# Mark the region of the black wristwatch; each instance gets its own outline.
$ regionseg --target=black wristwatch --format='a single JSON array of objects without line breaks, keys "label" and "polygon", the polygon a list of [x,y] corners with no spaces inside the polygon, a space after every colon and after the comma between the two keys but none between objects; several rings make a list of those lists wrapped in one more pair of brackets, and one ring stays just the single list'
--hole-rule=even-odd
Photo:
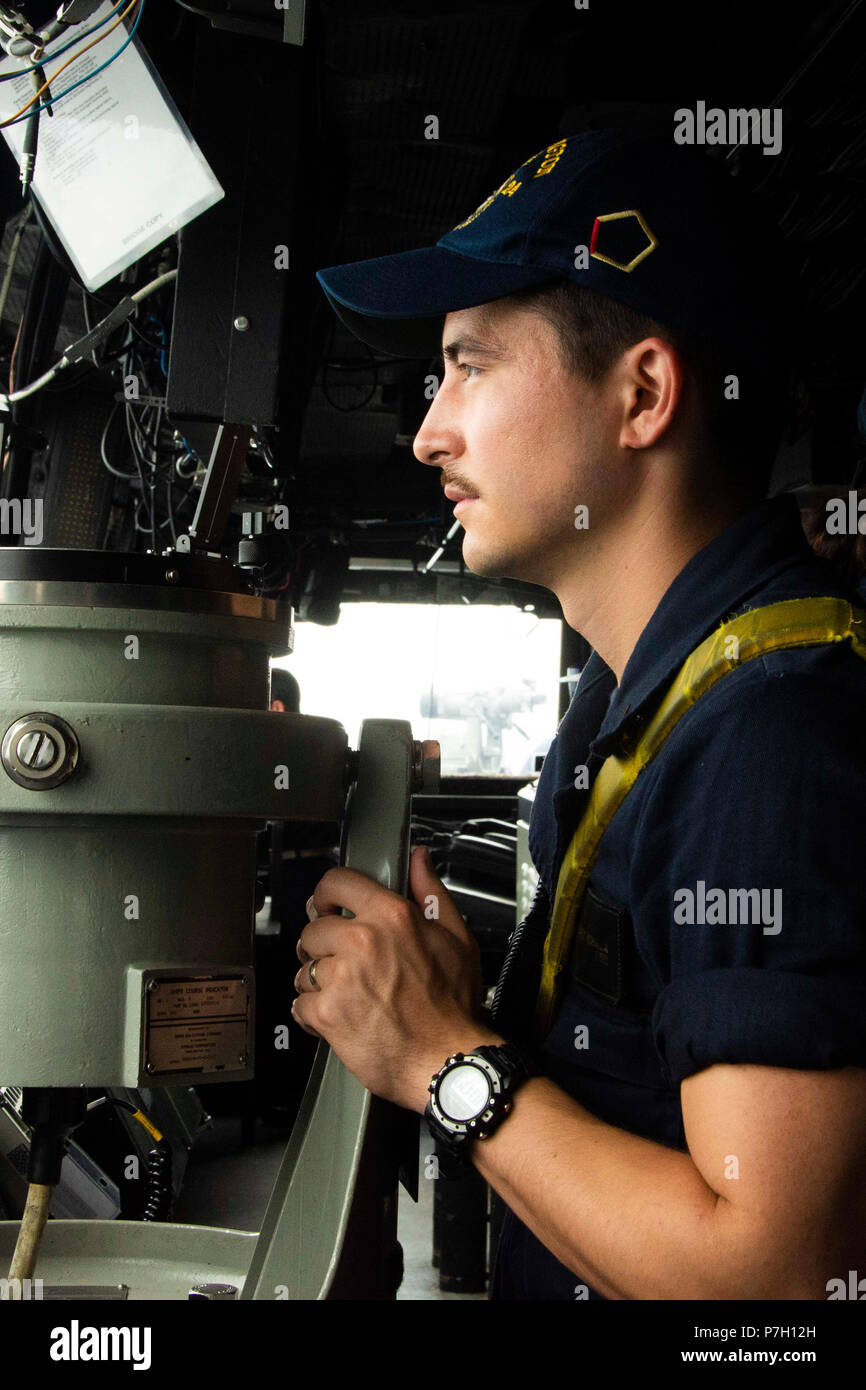
[{"label": "black wristwatch", "polygon": [[468,1146],[474,1138],[485,1139],[493,1133],[511,1109],[512,1097],[515,1088],[538,1071],[531,1052],[511,1042],[498,1045],[483,1045],[467,1053],[455,1053],[433,1077],[429,1087],[430,1097],[424,1113],[432,1136],[453,1158],[468,1162]]}]

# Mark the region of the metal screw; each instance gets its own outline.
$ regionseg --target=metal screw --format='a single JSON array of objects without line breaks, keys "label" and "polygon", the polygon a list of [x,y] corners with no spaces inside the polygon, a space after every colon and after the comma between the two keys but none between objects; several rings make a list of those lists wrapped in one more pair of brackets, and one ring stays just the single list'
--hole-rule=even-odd
[{"label": "metal screw", "polygon": [[244,332],[248,330],[250,326],[250,321],[248,317],[244,315],[239,315],[234,320],[234,328],[239,332]]},{"label": "metal screw", "polygon": [[245,1054],[240,1054],[238,1058],[239,1063],[242,1067],[246,1065],[247,1059]]},{"label": "metal screw", "polygon": [[46,711],[34,711],[15,720],[4,733],[0,745],[0,763],[9,777],[20,786],[32,790],[44,790],[56,788],[72,775],[77,765],[79,753],[79,744],[74,730],[63,718]]},{"label": "metal screw", "polygon": [[438,793],[439,786],[441,759],[440,744],[435,740],[413,740],[412,792]]},{"label": "metal screw", "polygon": [[153,1073],[155,1070],[155,1066],[152,1062],[147,1062],[144,1070],[148,1073]]},{"label": "metal screw", "polygon": [[166,571],[165,576],[167,582],[174,583],[178,582],[181,573],[175,569],[170,569]]},{"label": "metal screw", "polygon": [[19,761],[25,766],[31,769],[40,770],[47,768],[57,761],[59,754],[58,745],[52,737],[43,731],[39,730],[24,734],[18,742],[16,751]]}]

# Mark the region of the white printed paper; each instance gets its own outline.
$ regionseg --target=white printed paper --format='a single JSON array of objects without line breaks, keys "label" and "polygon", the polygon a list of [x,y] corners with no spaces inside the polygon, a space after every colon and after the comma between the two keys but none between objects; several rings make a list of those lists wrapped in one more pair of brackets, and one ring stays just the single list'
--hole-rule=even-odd
[{"label": "white printed paper", "polygon": [[[53,116],[41,113],[33,190],[86,287],[95,291],[224,196],[224,192],[169,97],[157,79],[136,37],[112,64],[56,103]],[[127,39],[128,31],[122,24],[52,81],[52,76],[75,49],[43,64],[53,96],[112,57]],[[0,120],[14,115],[34,93],[30,77],[24,72],[19,79],[0,83]],[[20,166],[26,122],[2,130]],[[111,13],[112,0],[106,0],[81,32]],[[0,74],[20,69],[21,63],[9,58],[0,63]]]}]

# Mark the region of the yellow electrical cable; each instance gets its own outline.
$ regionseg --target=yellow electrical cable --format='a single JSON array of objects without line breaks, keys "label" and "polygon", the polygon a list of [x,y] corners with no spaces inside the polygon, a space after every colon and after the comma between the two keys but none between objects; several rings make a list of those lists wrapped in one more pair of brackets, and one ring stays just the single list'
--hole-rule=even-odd
[{"label": "yellow electrical cable", "polygon": [[134,1110],[133,1116],[152,1136],[157,1142],[161,1142],[164,1137],[141,1110]]},{"label": "yellow electrical cable", "polygon": [[109,28],[67,59],[18,112],[0,123],[0,129],[12,124],[28,111],[30,107],[39,102],[40,97],[46,92],[64,70],[91,48],[95,46],[109,36],[135,7],[140,4],[142,0],[130,0],[130,3]]}]

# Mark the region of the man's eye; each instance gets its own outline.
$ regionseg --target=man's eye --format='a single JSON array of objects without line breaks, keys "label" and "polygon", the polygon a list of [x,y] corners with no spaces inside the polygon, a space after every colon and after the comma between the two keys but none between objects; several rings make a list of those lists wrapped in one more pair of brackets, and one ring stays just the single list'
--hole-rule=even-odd
[{"label": "man's eye", "polygon": [[[468,373],[474,372],[477,373],[482,369],[467,363],[459,363],[457,369]],[[467,379],[471,379],[468,376]]]}]

